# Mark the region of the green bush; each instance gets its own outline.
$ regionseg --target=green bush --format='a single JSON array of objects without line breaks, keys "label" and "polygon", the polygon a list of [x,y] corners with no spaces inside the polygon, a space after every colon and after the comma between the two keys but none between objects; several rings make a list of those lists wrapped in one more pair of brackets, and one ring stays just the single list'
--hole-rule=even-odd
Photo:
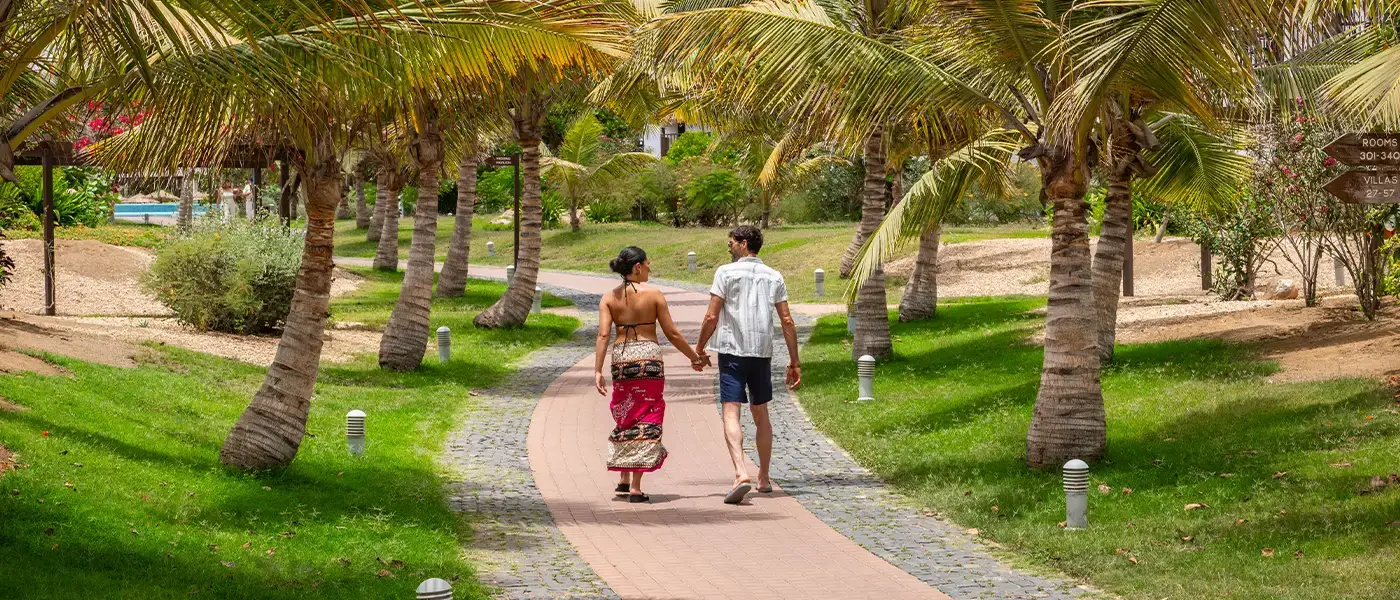
[{"label": "green bush", "polygon": [[806,223],[857,220],[860,215],[860,197],[863,169],[857,166],[826,164],[820,172],[798,190],[783,197],[774,208],[774,217],[790,223]]},{"label": "green bush", "polygon": [[593,201],[584,208],[584,215],[590,223],[613,223],[627,220],[631,217],[632,205],[621,199],[610,197],[605,197]]},{"label": "green bush", "polygon": [[511,167],[482,171],[478,178],[477,187],[478,199],[477,214],[489,214],[498,213],[513,206],[514,200],[514,173]]},{"label": "green bush", "polygon": [[702,132],[687,132],[678,136],[676,140],[672,142],[665,157],[666,161],[672,165],[677,165],[686,159],[704,155],[708,149],[712,141],[711,137],[707,134]]},{"label": "green bush", "polygon": [[684,189],[685,201],[682,213],[686,220],[697,222],[704,226],[716,226],[737,218],[748,195],[748,188],[735,171],[720,167],[696,177],[687,184]]},{"label": "green bush", "polygon": [[[106,221],[117,198],[111,189],[111,176],[99,169],[71,167],[55,169],[53,176],[54,207],[56,224],[60,226],[81,225],[96,227]],[[0,181],[0,228],[34,229],[40,225],[39,217],[42,213],[42,166],[16,166],[14,170],[20,185]]]},{"label": "green bush", "polygon": [[173,311],[179,321],[200,330],[248,334],[278,329],[288,314],[301,259],[303,240],[301,233],[285,230],[275,217],[249,223],[238,220],[225,226],[217,216],[199,219],[190,234],[172,238],[156,250],[155,259],[143,281],[144,288]]},{"label": "green bush", "polygon": [[551,229],[560,226],[563,221],[564,216],[568,208],[568,202],[559,194],[555,191],[550,189],[543,189],[541,200],[542,212],[542,227]]}]

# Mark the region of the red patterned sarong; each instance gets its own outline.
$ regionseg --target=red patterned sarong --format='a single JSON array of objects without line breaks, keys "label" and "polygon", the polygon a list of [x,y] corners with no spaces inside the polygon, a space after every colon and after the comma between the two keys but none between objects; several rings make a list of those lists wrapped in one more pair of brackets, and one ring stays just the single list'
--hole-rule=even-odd
[{"label": "red patterned sarong", "polygon": [[663,396],[665,376],[658,342],[639,340],[635,341],[620,341],[614,345],[612,352],[612,368],[613,388],[610,409],[616,425],[608,439],[610,450],[608,464],[609,471],[650,472],[660,469],[668,454],[661,441],[665,409]]}]

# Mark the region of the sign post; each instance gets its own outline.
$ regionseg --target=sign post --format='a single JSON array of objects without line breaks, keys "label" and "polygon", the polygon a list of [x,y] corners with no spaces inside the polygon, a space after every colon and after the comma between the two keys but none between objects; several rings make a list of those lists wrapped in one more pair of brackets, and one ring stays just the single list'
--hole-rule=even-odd
[{"label": "sign post", "polygon": [[[1351,133],[1342,135],[1324,148],[1326,153],[1343,164],[1360,167],[1382,167],[1378,169],[1351,170],[1340,175],[1325,185],[1324,189],[1344,202],[1367,205],[1395,204],[1400,202],[1400,133]],[[1362,268],[1371,275],[1379,288],[1379,270],[1380,247],[1385,231],[1384,226],[1378,226],[1371,233]]]},{"label": "sign post", "polygon": [[519,153],[510,155],[496,155],[491,157],[490,164],[494,167],[505,167],[509,166],[514,168],[513,189],[514,208],[513,227],[514,234],[513,255],[513,264],[518,264],[519,260],[520,234],[521,184]]}]

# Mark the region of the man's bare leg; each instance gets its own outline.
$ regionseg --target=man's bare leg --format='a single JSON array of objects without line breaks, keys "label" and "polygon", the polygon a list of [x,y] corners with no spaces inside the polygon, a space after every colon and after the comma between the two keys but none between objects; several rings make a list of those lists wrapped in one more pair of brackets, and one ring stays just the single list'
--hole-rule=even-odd
[{"label": "man's bare leg", "polygon": [[761,491],[767,491],[771,490],[770,466],[772,450],[773,436],[772,427],[767,404],[751,406],[751,411],[756,427],[756,441],[759,457],[759,469],[757,485],[757,489]]},{"label": "man's bare leg", "polygon": [[746,469],[746,461],[742,446],[743,436],[740,420],[744,404],[734,402],[723,402],[722,407],[722,414],[725,438],[735,473],[735,485],[747,481],[751,481]]}]

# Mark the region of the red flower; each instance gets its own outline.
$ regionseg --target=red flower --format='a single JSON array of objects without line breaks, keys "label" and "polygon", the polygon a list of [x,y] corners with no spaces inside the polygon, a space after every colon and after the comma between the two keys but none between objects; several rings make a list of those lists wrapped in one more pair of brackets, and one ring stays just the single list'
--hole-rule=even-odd
[{"label": "red flower", "polygon": [[92,144],[92,140],[89,137],[85,136],[80,138],[74,142],[74,150],[80,151]]},{"label": "red flower", "polygon": [[131,122],[131,117],[127,115],[119,115],[118,120],[121,124],[125,125],[129,125]]},{"label": "red flower", "polygon": [[1300,124],[1305,124],[1307,121],[1306,117],[1305,117],[1300,116],[1295,119],[1295,121]]},{"label": "red flower", "polygon": [[105,119],[99,117],[95,117],[88,122],[89,127],[96,131],[104,131],[108,125]]},{"label": "red flower", "polygon": [[140,125],[144,120],[145,113],[138,112],[134,117],[132,121],[133,125]]},{"label": "red flower", "polygon": [[1304,101],[1303,102],[1303,98],[1299,97],[1295,97],[1295,101],[1298,105],[1302,105]]},{"label": "red flower", "polygon": [[117,128],[113,128],[110,133],[114,136],[122,134],[125,130],[119,127]]},{"label": "red flower", "polygon": [[1294,137],[1294,141],[1297,142],[1302,142],[1304,138],[1303,134],[1299,134]]},{"label": "red flower", "polygon": [[1331,167],[1336,165],[1338,161],[1334,158],[1328,157],[1323,160],[1323,166],[1327,167]]},{"label": "red flower", "polygon": [[50,432],[46,430],[41,432],[42,437],[48,437],[50,436]]}]

